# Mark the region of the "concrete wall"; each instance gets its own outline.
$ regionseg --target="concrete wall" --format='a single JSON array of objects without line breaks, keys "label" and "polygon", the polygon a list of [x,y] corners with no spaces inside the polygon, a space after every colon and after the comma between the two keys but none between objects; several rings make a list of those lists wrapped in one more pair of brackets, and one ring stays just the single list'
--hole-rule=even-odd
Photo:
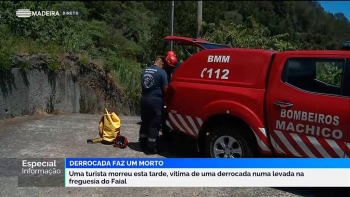
[{"label": "concrete wall", "polygon": [[69,72],[51,73],[38,69],[31,69],[27,71],[23,71],[14,67],[11,71],[4,72],[0,72],[0,119],[8,118],[16,116],[27,115],[33,115],[36,113],[44,112],[49,113],[58,113],[62,112],[67,113],[94,113],[104,108],[104,103],[96,94],[94,90],[85,84],[80,85],[76,77]]}]

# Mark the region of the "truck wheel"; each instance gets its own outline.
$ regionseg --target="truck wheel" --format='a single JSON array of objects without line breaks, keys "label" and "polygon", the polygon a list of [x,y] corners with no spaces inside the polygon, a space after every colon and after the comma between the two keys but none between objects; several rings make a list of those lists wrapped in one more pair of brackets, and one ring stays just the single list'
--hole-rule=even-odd
[{"label": "truck wheel", "polygon": [[220,126],[216,126],[211,128],[208,135],[206,139],[205,151],[207,156],[213,158],[248,158],[256,156],[255,145],[253,139],[247,135],[249,131],[237,125],[222,125]]}]

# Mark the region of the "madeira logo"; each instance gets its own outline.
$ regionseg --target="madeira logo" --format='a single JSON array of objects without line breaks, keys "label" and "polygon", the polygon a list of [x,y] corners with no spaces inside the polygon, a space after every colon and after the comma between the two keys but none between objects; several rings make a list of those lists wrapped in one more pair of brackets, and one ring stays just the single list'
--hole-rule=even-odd
[{"label": "madeira logo", "polygon": [[29,9],[20,9],[16,11],[16,16],[20,18],[28,18],[32,16],[60,16],[59,12],[57,11],[32,11]]}]

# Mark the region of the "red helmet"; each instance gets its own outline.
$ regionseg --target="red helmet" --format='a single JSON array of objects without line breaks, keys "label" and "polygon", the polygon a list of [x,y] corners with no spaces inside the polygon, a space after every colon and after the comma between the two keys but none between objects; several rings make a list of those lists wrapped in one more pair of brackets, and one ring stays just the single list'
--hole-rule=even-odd
[{"label": "red helmet", "polygon": [[122,148],[126,148],[127,147],[129,142],[128,140],[129,139],[124,136],[120,135],[118,135],[115,139],[114,143],[114,147]]},{"label": "red helmet", "polygon": [[175,52],[172,51],[168,51],[166,55],[167,56],[175,56],[176,58],[176,56]]},{"label": "red helmet", "polygon": [[177,61],[177,60],[176,56],[170,55],[168,55],[165,60],[168,65],[174,67],[176,67]]}]

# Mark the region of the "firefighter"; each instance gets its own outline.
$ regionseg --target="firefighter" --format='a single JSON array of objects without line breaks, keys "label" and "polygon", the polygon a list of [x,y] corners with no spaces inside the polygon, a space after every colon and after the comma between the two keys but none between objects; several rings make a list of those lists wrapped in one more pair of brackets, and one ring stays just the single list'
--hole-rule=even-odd
[{"label": "firefighter", "polygon": [[142,90],[141,105],[141,122],[142,120],[139,136],[140,147],[142,150],[151,154],[155,154],[160,151],[157,145],[157,141],[159,134],[159,129],[162,119],[162,112],[164,105],[163,100],[168,84],[167,75],[164,69],[165,59],[167,59],[163,56],[157,56],[155,60],[153,65],[147,68],[142,72],[141,77]]},{"label": "firefighter", "polygon": [[[167,73],[168,84],[170,81],[170,79],[173,71],[176,66],[177,62],[177,59],[175,53],[168,53],[173,51],[169,51],[167,54],[165,61],[166,62],[164,70],[165,69]],[[170,136],[169,133],[170,131],[166,124],[167,114],[166,105],[164,101],[164,107],[162,111],[162,125],[161,123],[162,129],[162,133],[165,140],[170,140]]]}]

